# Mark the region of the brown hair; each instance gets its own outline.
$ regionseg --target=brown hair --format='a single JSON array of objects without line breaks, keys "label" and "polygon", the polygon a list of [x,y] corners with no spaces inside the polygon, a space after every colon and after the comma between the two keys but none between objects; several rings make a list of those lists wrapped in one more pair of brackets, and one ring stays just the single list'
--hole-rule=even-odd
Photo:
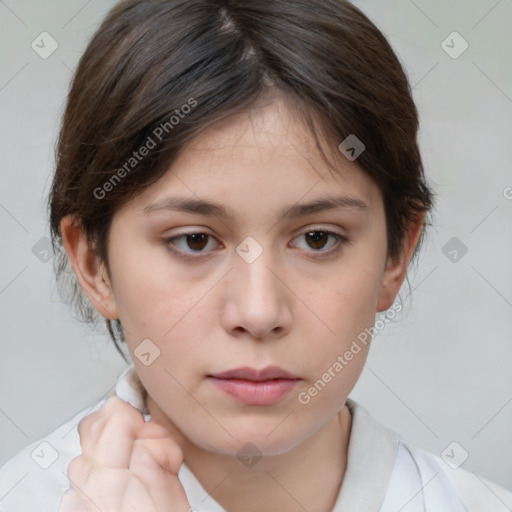
[{"label": "brown hair", "polygon": [[[109,271],[107,256],[108,233],[114,213],[131,198],[160,178],[187,144],[206,127],[217,120],[250,107],[272,87],[291,99],[309,126],[320,150],[319,134],[335,148],[352,133],[367,147],[357,160],[357,165],[376,182],[384,197],[389,257],[395,259],[399,254],[408,223],[424,212],[426,219],[433,206],[433,193],[426,183],[417,140],[418,114],[404,70],[383,34],[357,7],[343,0],[124,0],[113,7],[93,36],[74,73],[56,149],[56,168],[49,199],[50,227],[61,294],[71,303],[80,318],[94,324],[101,320],[78,285],[62,245],[60,222],[65,215],[73,214]],[[119,320],[105,322],[118,352],[126,359],[116,341],[125,341]],[[152,146],[143,158],[135,158],[134,151]],[[424,236],[424,229],[414,254],[418,252]]]}]

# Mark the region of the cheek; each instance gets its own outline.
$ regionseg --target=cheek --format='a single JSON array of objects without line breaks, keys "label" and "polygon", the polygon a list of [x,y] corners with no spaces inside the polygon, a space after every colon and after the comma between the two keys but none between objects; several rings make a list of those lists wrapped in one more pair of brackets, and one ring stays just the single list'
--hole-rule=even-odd
[{"label": "cheek", "polygon": [[[316,377],[299,391],[296,398],[296,402],[307,409],[315,409],[316,414],[324,414],[319,411],[324,411],[328,417],[344,403],[357,381],[364,366],[367,357],[369,345],[365,346],[360,343],[356,354],[349,350],[351,354],[350,360],[346,359],[347,350],[337,354],[331,358],[330,362],[319,371]],[[312,410],[308,412],[314,414]]]},{"label": "cheek", "polygon": [[[299,406],[305,408],[304,413],[312,416],[319,415],[326,418],[335,413],[344,402],[359,378],[364,367],[371,343],[371,332],[370,327],[374,325],[375,313],[374,304],[375,300],[373,292],[360,289],[357,299],[350,293],[340,292],[330,294],[331,301],[326,301],[323,313],[325,321],[336,334],[325,337],[309,335],[304,348],[304,354],[309,354],[307,358],[309,367],[307,383],[300,390],[296,399]],[[315,340],[314,348],[310,340]]]},{"label": "cheek", "polygon": [[172,264],[164,248],[132,244],[124,248],[121,240],[110,255],[115,299],[121,322],[126,331],[126,337],[135,340],[146,338],[154,338],[164,342],[180,325],[181,321],[195,306],[205,294],[207,286],[200,286],[184,274],[176,264]]},{"label": "cheek", "polygon": [[339,343],[346,343],[357,336],[360,332],[374,323],[381,282],[381,276],[374,266],[370,264],[366,265],[359,261],[357,265],[347,265],[334,276],[325,287],[317,290],[312,303],[320,305],[319,309],[319,315],[336,334],[332,337]]},{"label": "cheek", "polygon": [[[313,328],[307,335],[310,345],[304,348],[310,355],[312,389],[310,395],[308,391],[305,400],[309,398],[317,404],[315,408],[323,406],[330,408],[343,401],[357,381],[365,364],[371,341],[371,328],[374,324],[381,276],[375,262],[355,258],[353,263],[346,260],[346,264],[326,285],[311,290],[310,299],[318,315],[329,328],[326,337],[314,335]],[[310,346],[312,339],[316,340],[314,349]],[[308,322],[310,328],[314,322]]]}]

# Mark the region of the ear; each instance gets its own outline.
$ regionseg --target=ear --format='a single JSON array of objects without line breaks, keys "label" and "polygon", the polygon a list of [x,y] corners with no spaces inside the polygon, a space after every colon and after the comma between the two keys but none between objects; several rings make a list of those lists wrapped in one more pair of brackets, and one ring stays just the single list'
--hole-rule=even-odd
[{"label": "ear", "polygon": [[393,261],[389,258],[387,264],[384,274],[377,307],[377,312],[385,311],[390,308],[405,278],[407,270],[415,248],[419,240],[423,228],[424,220],[424,213],[420,213],[413,222],[408,225],[409,230],[405,233],[401,252],[397,260]]},{"label": "ear", "polygon": [[119,318],[116,305],[114,299],[113,289],[105,266],[96,253],[90,246],[85,232],[79,224],[70,214],[62,219],[60,224],[63,242],[78,281],[82,289],[100,315],[107,319],[115,320]]}]

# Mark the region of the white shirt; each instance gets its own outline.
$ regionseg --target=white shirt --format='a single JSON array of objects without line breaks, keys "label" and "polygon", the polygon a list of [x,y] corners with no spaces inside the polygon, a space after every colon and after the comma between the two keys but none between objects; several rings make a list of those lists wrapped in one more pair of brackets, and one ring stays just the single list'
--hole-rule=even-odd
[{"label": "white shirt", "polygon": [[[352,415],[352,423],[345,476],[332,512],[510,512],[512,508],[512,493],[462,468],[454,469],[442,459],[404,441],[399,435],[376,422],[362,406],[348,398],[347,403]],[[57,512],[64,493],[70,488],[67,476],[67,468],[71,460],[82,453],[77,427],[82,418],[99,409],[109,397],[115,394],[141,411],[147,421],[152,417],[144,408],[143,399],[137,384],[135,369],[133,364],[122,373],[114,389],[91,408],[83,410],[50,434],[24,448],[0,468],[0,512]],[[178,474],[191,506],[202,512],[226,512],[223,508],[209,496],[187,466],[183,464]]]}]

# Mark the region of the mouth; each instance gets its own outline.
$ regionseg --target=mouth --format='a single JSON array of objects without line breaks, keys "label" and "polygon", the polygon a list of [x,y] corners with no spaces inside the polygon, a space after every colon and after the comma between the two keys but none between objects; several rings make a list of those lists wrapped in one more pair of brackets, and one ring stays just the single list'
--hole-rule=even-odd
[{"label": "mouth", "polygon": [[242,367],[215,374],[209,375],[211,377],[223,379],[238,379],[254,381],[256,382],[267,381],[275,379],[298,379],[298,377],[276,366],[270,366],[259,370],[249,367]]},{"label": "mouth", "polygon": [[248,367],[239,368],[211,375],[208,375],[208,379],[213,383],[216,388],[222,391],[238,401],[248,405],[271,405],[277,403],[289,393],[298,383],[302,379],[278,367],[272,366],[260,370]]}]

